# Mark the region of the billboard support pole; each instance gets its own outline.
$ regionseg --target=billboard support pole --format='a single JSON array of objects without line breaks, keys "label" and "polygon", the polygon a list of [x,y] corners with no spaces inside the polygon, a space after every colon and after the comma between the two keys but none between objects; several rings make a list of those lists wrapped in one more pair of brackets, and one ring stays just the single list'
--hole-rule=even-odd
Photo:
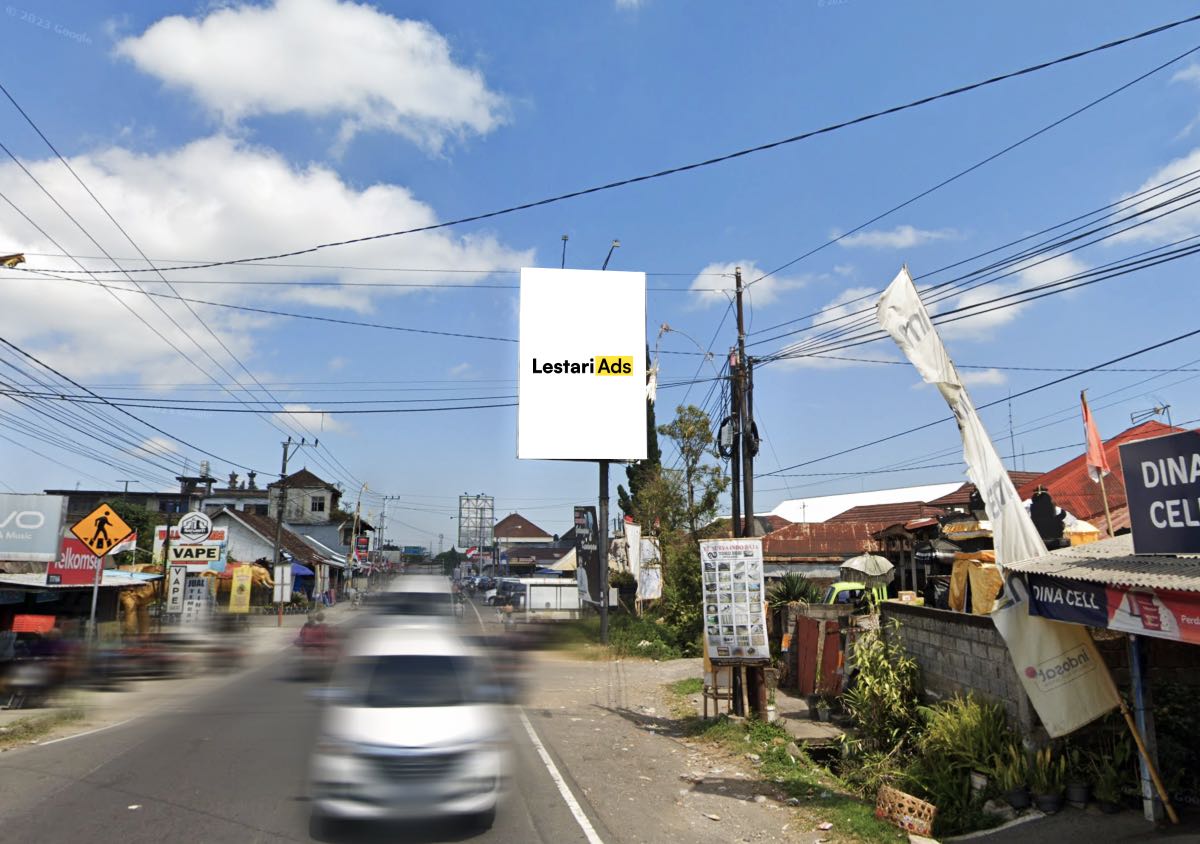
[{"label": "billboard support pole", "polygon": [[609,640],[608,609],[609,611],[608,537],[609,464],[609,460],[599,460],[599,488],[597,540],[599,558],[600,600],[600,636],[602,645],[608,646]]}]

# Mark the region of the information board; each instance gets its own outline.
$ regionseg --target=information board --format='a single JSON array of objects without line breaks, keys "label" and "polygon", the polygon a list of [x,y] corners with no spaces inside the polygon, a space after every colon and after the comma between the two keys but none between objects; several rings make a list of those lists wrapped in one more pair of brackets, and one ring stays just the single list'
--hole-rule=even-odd
[{"label": "information board", "polygon": [[769,662],[769,647],[766,634],[762,547],[761,539],[705,540],[700,542],[703,589],[705,639],[707,654],[712,661]]}]

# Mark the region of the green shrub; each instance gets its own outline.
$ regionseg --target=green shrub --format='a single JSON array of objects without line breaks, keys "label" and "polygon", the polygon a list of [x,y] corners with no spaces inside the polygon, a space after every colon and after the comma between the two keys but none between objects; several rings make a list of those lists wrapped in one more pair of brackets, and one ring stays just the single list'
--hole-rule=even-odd
[{"label": "green shrub", "polygon": [[918,666],[895,637],[888,639],[881,630],[865,632],[855,643],[852,656],[857,672],[853,687],[843,695],[843,704],[855,723],[862,753],[889,752],[906,739],[915,724],[915,715],[918,705]]},{"label": "green shrub", "polygon": [[768,602],[771,607],[776,609],[795,602],[812,603],[819,603],[822,597],[822,591],[811,580],[796,572],[787,572],[782,578],[771,585],[767,592]]},{"label": "green shrub", "polygon": [[615,615],[610,620],[609,642],[613,653],[619,656],[636,656],[659,660],[675,659],[681,657],[681,651],[676,641],[676,633],[669,625],[658,623],[648,618],[638,618],[625,615]]}]

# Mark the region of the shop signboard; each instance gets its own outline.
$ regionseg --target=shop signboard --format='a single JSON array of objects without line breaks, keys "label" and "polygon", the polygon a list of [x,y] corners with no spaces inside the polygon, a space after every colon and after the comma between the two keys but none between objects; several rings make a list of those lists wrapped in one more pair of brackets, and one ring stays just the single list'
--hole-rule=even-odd
[{"label": "shop signboard", "polygon": [[[187,565],[189,573],[196,574],[206,570],[222,571],[226,548],[227,532],[226,527],[211,527],[205,535],[202,526],[198,527],[194,524],[190,532],[192,536],[206,535],[203,540],[194,541],[181,530],[181,525],[172,525],[169,547],[166,542],[167,530],[165,525],[156,526],[153,543],[153,556],[158,563],[177,564]],[[164,562],[164,551],[168,557]],[[188,516],[202,515],[193,513]]]},{"label": "shop signboard", "polygon": [[205,578],[197,576],[188,576],[185,584],[181,623],[185,625],[192,625],[206,622],[211,615],[212,603],[211,593],[207,584],[207,580],[216,580],[216,578]]},{"label": "shop signboard", "polygon": [[403,546],[403,556],[424,556],[427,550],[422,546]]},{"label": "shop signboard", "polygon": [[85,586],[92,585],[102,558],[95,555],[82,541],[72,536],[62,539],[60,553],[57,559],[50,562],[47,567],[47,575],[46,584],[51,585],[72,585]]},{"label": "shop signboard", "polygon": [[761,538],[706,540],[699,542],[703,583],[704,623],[706,652],[710,660],[729,662],[766,662],[770,657],[766,634],[763,563]]},{"label": "shop signboard", "polygon": [[183,612],[187,577],[187,567],[183,565],[172,565],[169,569],[167,592],[166,613],[171,614],[179,614]]},{"label": "shop signboard", "polygon": [[577,560],[576,577],[581,599],[598,605],[602,599],[596,506],[575,506],[574,511],[574,524]]},{"label": "shop signboard", "polygon": [[1119,446],[1135,554],[1200,554],[1200,432],[1186,431],[1172,435],[1127,443]]},{"label": "shop signboard", "polygon": [[0,559],[15,562],[52,562],[59,556],[61,534],[66,510],[66,498],[62,496],[27,494],[0,494]]},{"label": "shop signboard", "polygon": [[232,570],[229,612],[244,614],[249,612],[253,576],[250,565],[239,565]]},{"label": "shop signboard", "polygon": [[519,314],[519,356],[518,455],[519,459],[638,460],[646,458],[646,282],[644,273],[532,268],[521,270]]},{"label": "shop signboard", "polygon": [[1031,573],[1027,575],[1030,588],[1030,612],[1043,617],[1101,628],[1195,644],[1200,644],[1200,593],[1106,585]]}]

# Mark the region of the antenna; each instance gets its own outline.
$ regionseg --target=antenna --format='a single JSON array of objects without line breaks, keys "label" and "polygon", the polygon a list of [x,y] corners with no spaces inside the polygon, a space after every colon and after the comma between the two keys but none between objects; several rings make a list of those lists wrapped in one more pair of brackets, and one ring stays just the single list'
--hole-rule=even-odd
[{"label": "antenna", "polygon": [[1149,409],[1135,412],[1130,414],[1131,423],[1135,425],[1146,421],[1155,416],[1166,415],[1168,426],[1173,427],[1170,413],[1171,405],[1163,403],[1155,406]]},{"label": "antenna", "polygon": [[561,269],[565,269],[565,260],[567,245],[569,239],[569,235],[564,233],[561,237],[562,243],[562,255],[560,267]]},{"label": "antenna", "polygon": [[602,271],[606,270],[613,253],[615,249],[620,247],[620,241],[614,238],[602,266]]}]

